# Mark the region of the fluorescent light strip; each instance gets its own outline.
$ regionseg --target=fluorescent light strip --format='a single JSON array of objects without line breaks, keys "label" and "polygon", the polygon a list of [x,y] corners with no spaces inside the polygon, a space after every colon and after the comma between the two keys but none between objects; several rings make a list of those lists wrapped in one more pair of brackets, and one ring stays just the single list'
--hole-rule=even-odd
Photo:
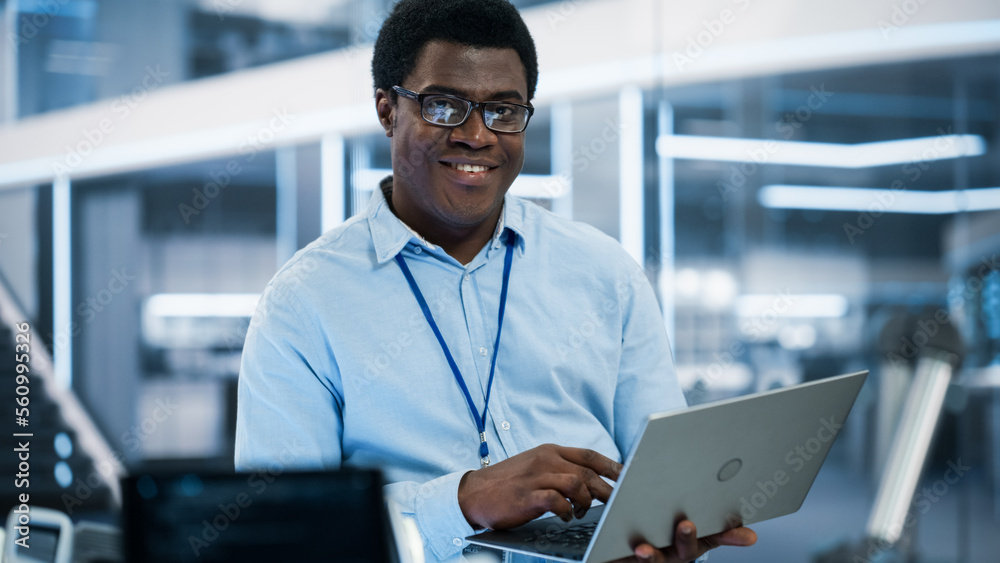
[{"label": "fluorescent light strip", "polygon": [[556,199],[568,194],[570,189],[570,184],[566,176],[554,175],[543,175],[521,174],[514,180],[509,193],[515,196],[538,199]]},{"label": "fluorescent light strip", "polygon": [[[538,199],[555,199],[568,194],[571,187],[568,178],[562,175],[543,175],[521,174],[514,180],[509,193],[515,196]],[[389,169],[362,169],[352,173],[352,183],[357,189],[368,190],[373,190],[383,178],[394,173]]]},{"label": "fluorescent light strip", "polygon": [[201,318],[216,317],[250,317],[256,308],[260,295],[256,294],[158,294],[148,297],[145,306],[146,315],[158,317],[197,317]]},{"label": "fluorescent light strip", "polygon": [[847,315],[849,303],[845,296],[837,294],[789,294],[778,297],[774,295],[760,294],[746,294],[738,297],[736,301],[736,315],[746,318],[755,317],[766,317],[770,314],[780,317],[813,318],[838,318]]},{"label": "fluorescent light strip", "polygon": [[772,208],[870,212],[877,213],[948,214],[961,212],[1000,209],[1000,188],[981,188],[964,190],[916,191],[863,188],[781,185],[767,185],[758,192],[758,201],[765,207]]},{"label": "fluorescent light strip", "polygon": [[862,168],[914,162],[924,162],[985,154],[985,143],[982,137],[974,135],[950,135],[854,144],[843,144],[683,135],[664,135],[657,139],[656,148],[659,155],[666,158],[812,166],[840,168]]},{"label": "fluorescent light strip", "polygon": [[72,203],[71,182],[69,178],[61,175],[55,178],[53,185],[52,219],[53,253],[53,324],[56,330],[55,334],[64,336],[64,339],[55,338],[53,344],[53,372],[56,383],[63,389],[71,389],[73,376],[73,337],[72,274]]}]

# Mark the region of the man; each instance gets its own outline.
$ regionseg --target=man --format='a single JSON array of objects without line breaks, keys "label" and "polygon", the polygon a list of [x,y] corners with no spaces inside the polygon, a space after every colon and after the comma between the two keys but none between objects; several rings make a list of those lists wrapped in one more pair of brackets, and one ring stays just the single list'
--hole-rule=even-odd
[{"label": "man", "polygon": [[[320,237],[287,263],[267,287],[247,337],[240,380],[236,464],[238,469],[265,468],[276,462],[302,467],[376,466],[388,477],[387,494],[415,519],[431,560],[458,560],[465,546],[463,538],[478,529],[514,527],[551,511],[566,520],[583,515],[595,498],[606,502],[621,466],[647,414],[686,405],[673,369],[659,308],[643,273],[614,240],[585,225],[564,220],[506,193],[524,163],[524,136],[538,75],[533,41],[517,11],[504,0],[402,0],[387,19],[377,41],[373,61],[376,112],[391,145],[393,175],[376,190],[366,211]],[[677,523],[675,545],[661,552],[646,544],[635,547],[636,557],[652,561],[689,561],[718,545],[750,545],[756,537],[745,527],[699,540],[692,522]]]}]

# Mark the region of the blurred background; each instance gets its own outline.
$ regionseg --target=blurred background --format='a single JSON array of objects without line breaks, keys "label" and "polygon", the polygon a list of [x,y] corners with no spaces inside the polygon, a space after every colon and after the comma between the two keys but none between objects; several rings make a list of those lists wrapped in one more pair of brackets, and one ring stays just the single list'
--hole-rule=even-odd
[{"label": "blurred background", "polygon": [[[699,403],[868,368],[873,372],[803,509],[793,515],[757,526],[761,542],[750,550],[721,549],[712,561],[808,561],[838,544],[863,539],[902,412],[934,350],[944,351],[935,398],[910,413],[931,445],[906,460],[919,477],[900,544],[920,561],[997,561],[1000,503],[1000,5],[992,0],[736,0],[692,2],[641,0],[515,0],[535,37],[541,69],[523,173],[512,189],[559,214],[592,224],[619,240],[645,269],[658,294],[688,401]],[[58,508],[99,511],[116,503],[115,476],[138,463],[232,467],[236,380],[243,339],[259,292],[294,251],[363,208],[377,182],[390,168],[388,145],[375,117],[370,74],[371,43],[393,2],[386,0],[0,0],[4,33],[0,56],[0,372],[13,374],[16,325],[28,321],[32,340],[32,424],[39,453],[33,499]],[[863,560],[880,562],[890,550],[872,547]],[[13,404],[17,390],[4,383],[0,398]],[[4,458],[0,470],[13,476],[17,461]]]}]

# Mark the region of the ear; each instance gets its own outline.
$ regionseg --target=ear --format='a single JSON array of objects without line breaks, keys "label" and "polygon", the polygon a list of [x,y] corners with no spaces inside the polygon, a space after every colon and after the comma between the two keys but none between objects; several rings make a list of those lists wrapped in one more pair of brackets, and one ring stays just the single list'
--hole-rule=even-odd
[{"label": "ear", "polygon": [[392,137],[394,127],[396,106],[391,102],[389,94],[385,90],[377,89],[375,95],[376,110],[378,117],[387,137]]}]

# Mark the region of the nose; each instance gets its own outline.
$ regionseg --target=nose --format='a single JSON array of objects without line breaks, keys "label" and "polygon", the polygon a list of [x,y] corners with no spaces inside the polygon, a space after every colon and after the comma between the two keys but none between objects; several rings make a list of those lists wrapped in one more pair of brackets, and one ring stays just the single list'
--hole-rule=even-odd
[{"label": "nose", "polygon": [[482,106],[478,106],[473,108],[472,112],[463,124],[452,128],[450,139],[453,142],[466,145],[471,148],[476,149],[485,147],[496,144],[498,141],[497,133],[487,128],[484,119]]}]

